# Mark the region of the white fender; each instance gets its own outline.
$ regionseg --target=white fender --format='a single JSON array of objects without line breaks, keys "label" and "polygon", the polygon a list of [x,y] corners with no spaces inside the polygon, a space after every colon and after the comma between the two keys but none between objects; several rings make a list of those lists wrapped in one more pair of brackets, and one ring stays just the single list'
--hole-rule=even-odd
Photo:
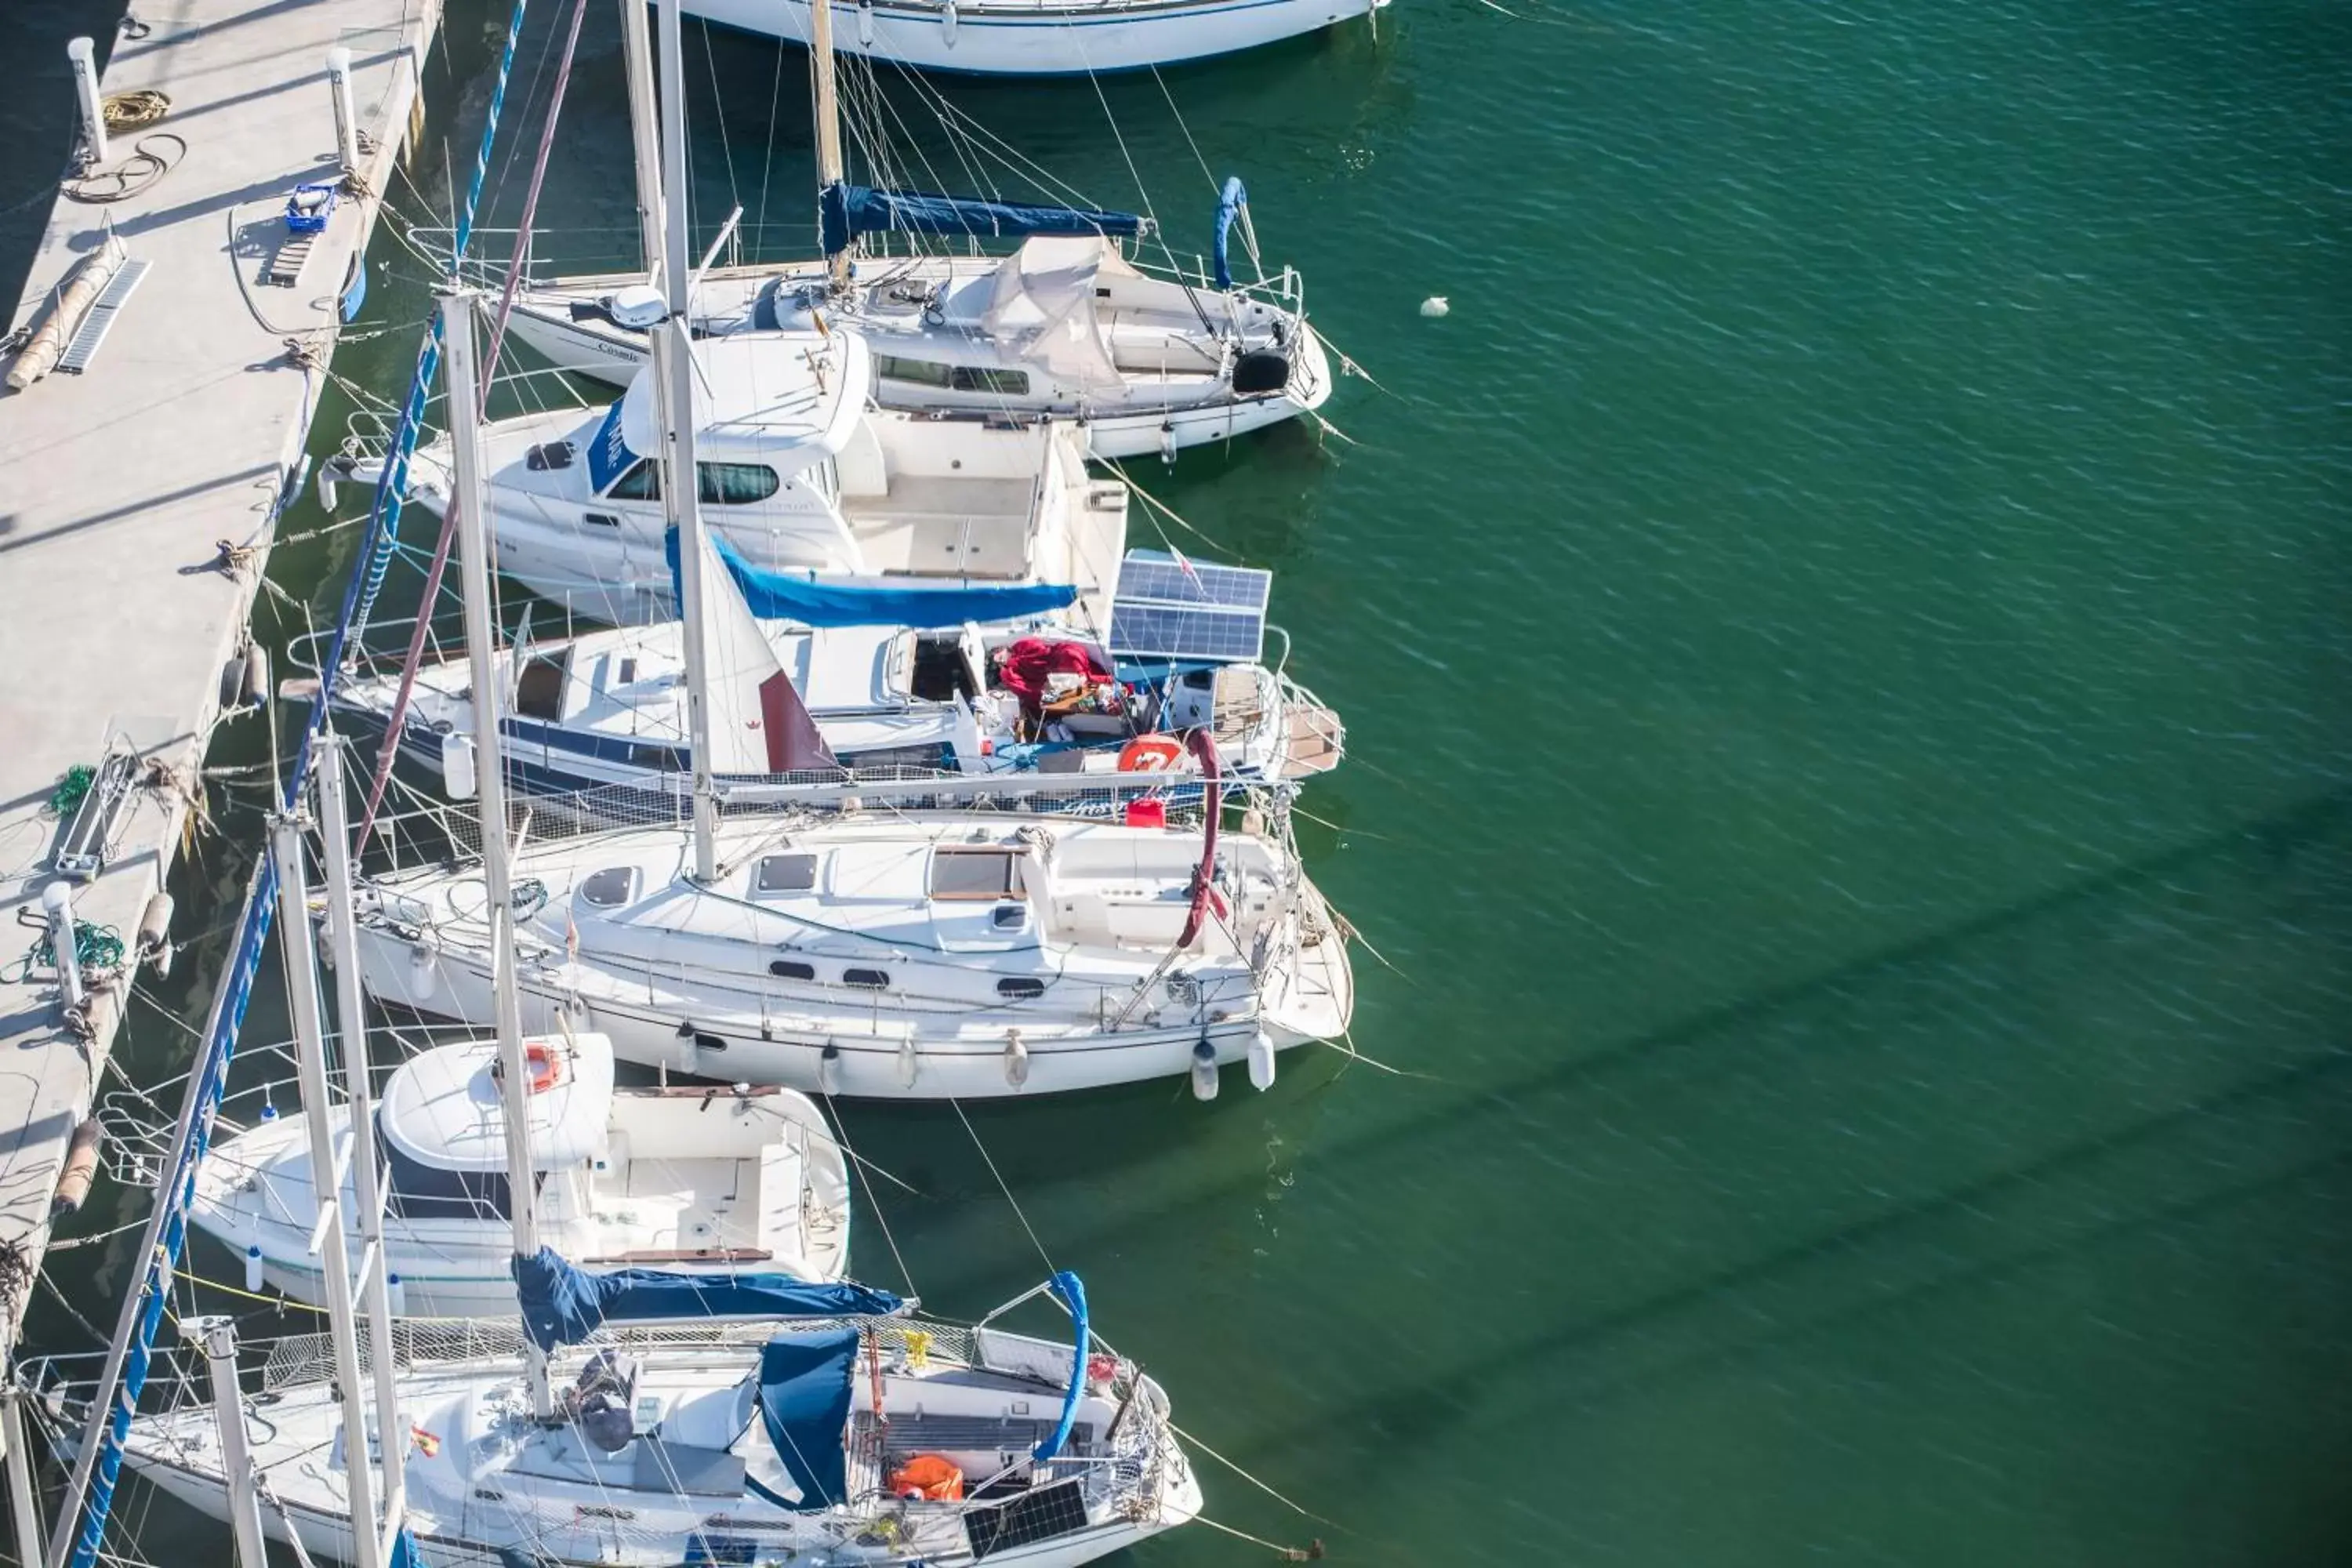
[{"label": "white fender", "polygon": [[820,1092],[829,1097],[838,1092],[841,1052],[837,1044],[828,1041],[822,1049],[819,1059],[817,1076]]},{"label": "white fender", "polygon": [[1262,1030],[1255,1035],[1248,1047],[1247,1058],[1250,1079],[1255,1089],[1260,1091],[1269,1089],[1276,1079],[1276,1059],[1275,1045],[1269,1034]]},{"label": "white fender", "polygon": [[1025,1085],[1029,1070],[1029,1053],[1018,1029],[1008,1031],[1004,1053],[1004,1069],[1008,1083],[1016,1088]]},{"label": "white fender", "polygon": [[899,1074],[903,1088],[912,1089],[916,1084],[919,1071],[917,1049],[911,1032],[902,1040],[898,1054]]},{"label": "white fender", "polygon": [[1212,1101],[1216,1098],[1219,1088],[1219,1068],[1215,1047],[1204,1036],[1192,1047],[1190,1073],[1192,1091],[1196,1100],[1202,1102]]}]

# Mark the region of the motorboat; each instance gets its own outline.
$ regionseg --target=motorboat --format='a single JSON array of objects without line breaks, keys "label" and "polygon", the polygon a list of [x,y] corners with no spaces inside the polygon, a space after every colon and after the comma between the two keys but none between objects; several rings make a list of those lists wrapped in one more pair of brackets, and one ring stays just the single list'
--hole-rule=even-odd
[{"label": "motorboat", "polygon": [[[692,345],[699,503],[709,528],[734,560],[822,595],[868,598],[862,619],[915,624],[985,622],[1062,610],[1106,625],[1126,536],[1128,493],[1123,483],[1088,476],[1082,432],[1066,424],[1007,424],[982,414],[931,418],[869,407],[875,362],[863,339],[845,331],[703,340]],[[608,408],[557,408],[490,422],[482,428],[483,462],[499,571],[577,616],[620,625],[676,617],[670,521],[662,506],[656,378],[647,369]],[[411,498],[437,515],[445,510],[453,477],[446,437],[417,451],[408,472]],[[343,470],[362,482],[376,482],[386,466],[380,453],[347,455]]]},{"label": "motorboat", "polygon": [[[749,1268],[820,1282],[841,1279],[848,1262],[850,1201],[845,1157],[816,1107],[803,1095],[769,1087],[615,1085],[611,1043],[594,1033],[530,1038],[529,1139],[538,1184],[540,1236],[591,1270],[653,1267],[719,1279]],[[507,1148],[494,1039],[436,1046],[404,1061],[388,1079],[376,1111],[377,1143],[384,1157],[383,1243],[402,1312],[432,1318],[494,1315],[512,1310]],[[190,1222],[258,1270],[268,1286],[299,1301],[324,1305],[323,1277],[308,1243],[320,1219],[303,1117],[270,1115],[212,1146],[198,1173]],[[338,1145],[349,1141],[349,1106],[328,1111]],[[346,1209],[359,1200],[347,1175]]]}]

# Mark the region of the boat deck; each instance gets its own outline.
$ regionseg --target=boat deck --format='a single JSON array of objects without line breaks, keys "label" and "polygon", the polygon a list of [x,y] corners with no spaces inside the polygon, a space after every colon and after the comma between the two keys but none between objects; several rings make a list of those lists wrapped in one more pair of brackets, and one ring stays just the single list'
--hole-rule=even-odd
[{"label": "boat deck", "polygon": [[[10,915],[39,907],[64,827],[47,808],[67,770],[117,752],[135,759],[136,784],[106,831],[102,868],[75,889],[78,916],[131,940],[173,855],[221,695],[223,668],[236,653],[292,468],[299,460],[322,379],[309,364],[331,352],[345,282],[376,216],[376,200],[345,195],[289,287],[266,279],[289,265],[282,212],[295,184],[337,177],[336,130],[325,56],[335,46],[349,49],[365,190],[386,189],[418,100],[418,66],[441,11],[438,0],[173,0],[141,9],[147,33],[115,43],[100,90],[158,89],[172,100],[159,123],[114,135],[109,159],[85,190],[130,193],[102,205],[59,195],[10,325],[37,325],[61,279],[111,230],[145,272],[84,372],[57,371],[21,392],[0,393],[0,567],[9,592],[0,638],[0,902]],[[0,1247],[22,1249],[29,1279],[44,1251],[53,1194],[74,1128],[86,1118],[121,1008],[100,1005],[82,1032],[68,1027],[54,972],[12,962],[0,988]],[[0,1345],[16,1342],[23,1302],[0,1300]]]}]

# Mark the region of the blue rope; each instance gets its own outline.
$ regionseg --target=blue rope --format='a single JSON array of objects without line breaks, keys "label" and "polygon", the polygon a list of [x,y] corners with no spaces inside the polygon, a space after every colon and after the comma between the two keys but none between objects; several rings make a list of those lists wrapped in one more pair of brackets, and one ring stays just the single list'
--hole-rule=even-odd
[{"label": "blue rope", "polygon": [[[423,343],[394,442],[394,457],[380,478],[373,499],[363,570],[355,574],[345,598],[346,616],[339,629],[332,653],[339,663],[347,629],[365,629],[391,564],[413,452],[421,433],[425,405],[442,348],[440,321],[436,313]],[[462,258],[467,251],[524,20],[527,0],[516,0],[488,110],[465,202],[458,212],[452,242],[450,278],[455,283]]]},{"label": "blue rope", "polygon": [[[279,868],[267,855],[254,871],[222,1007],[188,1092],[200,1098],[184,1167],[158,1185],[169,1191],[157,1254],[148,1258],[140,1288],[142,1307],[91,1479],[68,1568],[92,1568],[109,1517],[131,1423],[150,1372],[153,1341],[166,1309],[172,1275],[185,1243],[186,1217],[263,953],[274,920]],[[319,694],[315,696],[283,799],[289,810],[299,801],[352,628],[364,626],[393,552],[410,454],[415,445],[429,386],[438,366],[438,318],[420,352],[397,442],[397,458],[377,486],[365,557],[348,585]],[[468,246],[529,0],[515,0],[503,56],[467,197],[455,233],[451,277]]]}]

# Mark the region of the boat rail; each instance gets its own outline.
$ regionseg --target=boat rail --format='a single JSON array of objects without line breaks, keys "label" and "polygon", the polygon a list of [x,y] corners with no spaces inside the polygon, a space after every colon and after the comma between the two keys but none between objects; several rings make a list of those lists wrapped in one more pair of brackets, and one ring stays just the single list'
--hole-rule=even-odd
[{"label": "boat rail", "polygon": [[[641,276],[636,229],[619,226],[535,231],[524,268],[524,285],[532,288],[576,286],[581,280]],[[1304,320],[1304,279],[1292,265],[1268,275],[1257,261],[1255,247],[1244,247],[1259,274],[1248,282],[1236,278],[1229,289],[1218,289],[1208,258],[1197,252],[1186,258],[1163,243],[1156,260],[1139,241],[1122,248],[1123,260],[1145,275],[1215,295],[1231,294],[1274,306]],[[818,238],[814,225],[772,223],[764,226],[742,225],[728,237],[720,267],[728,270],[814,266]],[[499,256],[473,253],[457,268],[466,284],[492,292],[504,287],[520,234],[516,229],[472,229],[474,241],[504,241]],[[950,245],[915,243],[923,237],[899,237],[877,232],[861,237],[865,258],[877,261],[919,259],[952,253]],[[446,226],[412,226],[404,233],[411,249],[446,273],[449,267],[450,232]],[[1003,255],[976,236],[966,237],[960,253],[971,258]],[[551,238],[565,240],[562,261],[552,264],[544,258],[545,243]],[[746,228],[760,228],[763,242],[749,247],[753,259],[744,260]],[[781,249],[787,258],[770,261],[760,258]]]}]

